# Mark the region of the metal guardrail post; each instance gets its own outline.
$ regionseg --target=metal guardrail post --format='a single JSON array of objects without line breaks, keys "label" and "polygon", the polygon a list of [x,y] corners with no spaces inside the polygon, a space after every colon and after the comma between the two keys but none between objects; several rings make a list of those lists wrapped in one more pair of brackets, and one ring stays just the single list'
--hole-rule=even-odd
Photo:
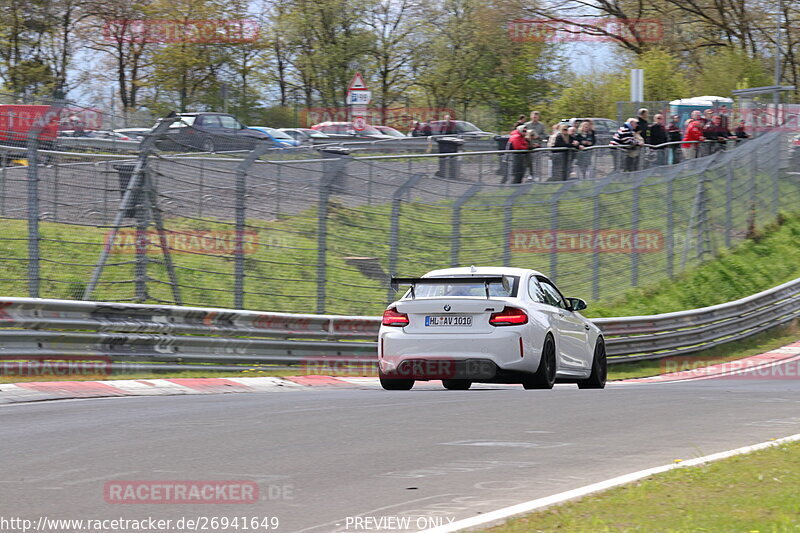
[{"label": "metal guardrail post", "polygon": [[[399,246],[399,231],[401,208],[403,197],[425,175],[420,173],[414,174],[403,184],[394,191],[392,199],[392,208],[390,218],[389,251],[388,262],[388,272],[390,276],[399,274],[397,269]],[[387,291],[387,305],[396,299],[394,290],[390,287]]]},{"label": "metal guardrail post", "polygon": [[257,145],[237,167],[236,172],[235,197],[235,237],[234,258],[235,262],[234,269],[234,308],[243,309],[245,304],[244,299],[244,284],[245,276],[244,237],[246,225],[246,182],[249,169],[260,157],[271,150],[269,143],[263,142]]},{"label": "metal guardrail post", "polygon": [[459,261],[461,238],[460,226],[461,216],[461,208],[473,195],[483,188],[483,184],[477,183],[470,187],[453,205],[453,212],[451,220],[452,231],[451,236],[451,266],[455,267],[459,266]]},{"label": "metal guardrail post", "polygon": [[63,101],[53,101],[45,113],[37,117],[28,133],[26,143],[26,156],[28,163],[27,176],[28,240],[28,291],[30,297],[38,298],[40,290],[40,241],[41,237],[39,231],[39,178],[38,173],[39,161],[40,135],[53,120],[57,120],[63,108]]},{"label": "metal guardrail post", "polygon": [[[155,147],[156,141],[178,117],[173,112],[170,115],[162,119],[156,127],[146,135],[145,139],[141,143],[141,149],[116,215],[111,229],[106,239],[106,243],[103,249],[90,279],[83,294],[83,300],[89,300],[97,285],[124,217],[134,197],[141,196],[136,194],[144,179],[144,173],[150,156]],[[139,236],[137,234],[137,248],[139,245],[138,240]]]},{"label": "metal guardrail post", "polygon": [[517,186],[513,193],[508,196],[504,204],[504,238],[503,261],[503,266],[509,267],[511,262],[511,236],[513,224],[513,211],[514,205],[518,198],[525,194],[529,191],[533,184],[531,181]]}]

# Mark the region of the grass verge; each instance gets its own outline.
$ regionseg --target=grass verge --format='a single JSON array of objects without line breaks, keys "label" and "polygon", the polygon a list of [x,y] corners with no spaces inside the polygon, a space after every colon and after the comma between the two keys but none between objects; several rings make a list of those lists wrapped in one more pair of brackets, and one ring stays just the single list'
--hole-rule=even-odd
[{"label": "grass verge", "polygon": [[487,530],[492,533],[641,531],[646,532],[800,532],[800,473],[800,443],[794,442],[759,451],[698,466],[679,469],[649,477],[639,482],[608,490],[599,494],[538,512]]}]

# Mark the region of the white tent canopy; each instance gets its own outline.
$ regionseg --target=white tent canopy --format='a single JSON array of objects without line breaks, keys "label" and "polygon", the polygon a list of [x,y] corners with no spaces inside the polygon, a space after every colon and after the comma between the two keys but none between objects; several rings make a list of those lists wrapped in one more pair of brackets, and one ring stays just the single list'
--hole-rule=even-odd
[{"label": "white tent canopy", "polygon": [[699,106],[713,106],[719,104],[733,104],[733,100],[731,98],[715,96],[699,96],[697,97],[680,99],[669,102],[670,105]]}]

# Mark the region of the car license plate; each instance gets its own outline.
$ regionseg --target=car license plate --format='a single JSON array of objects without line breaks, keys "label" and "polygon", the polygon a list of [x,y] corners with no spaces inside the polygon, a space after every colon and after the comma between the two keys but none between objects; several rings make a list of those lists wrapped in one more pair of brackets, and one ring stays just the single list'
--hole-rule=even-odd
[{"label": "car license plate", "polygon": [[472,316],[464,315],[445,315],[441,316],[431,315],[425,316],[425,327],[472,327]]}]

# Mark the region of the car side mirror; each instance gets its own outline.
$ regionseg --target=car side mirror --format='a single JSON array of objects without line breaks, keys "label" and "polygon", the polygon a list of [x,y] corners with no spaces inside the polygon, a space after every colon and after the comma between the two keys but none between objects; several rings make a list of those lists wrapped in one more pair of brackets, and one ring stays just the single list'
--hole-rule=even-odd
[{"label": "car side mirror", "polygon": [[585,301],[579,298],[566,298],[568,310],[573,311],[578,311],[586,309],[587,305]]}]

